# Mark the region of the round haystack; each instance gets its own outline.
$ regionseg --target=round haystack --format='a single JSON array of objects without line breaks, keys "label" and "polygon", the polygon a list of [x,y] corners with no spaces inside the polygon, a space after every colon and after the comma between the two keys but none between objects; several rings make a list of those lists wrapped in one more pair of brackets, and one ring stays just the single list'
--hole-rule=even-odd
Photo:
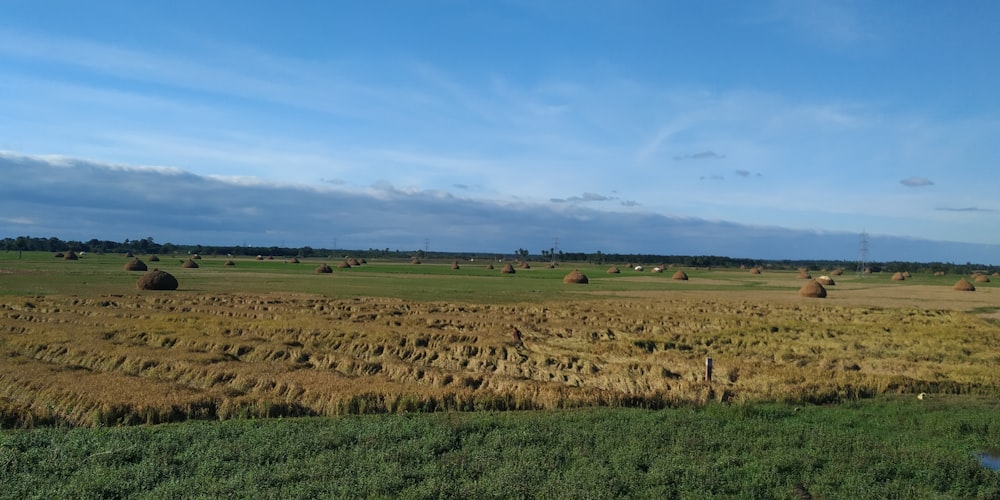
[{"label": "round haystack", "polygon": [[178,283],[175,277],[168,273],[154,269],[141,276],[137,283],[137,288],[141,290],[176,290],[178,287]]},{"label": "round haystack", "polygon": [[359,260],[360,265],[361,264],[367,264],[367,260],[364,258],[363,258]]},{"label": "round haystack", "polygon": [[328,264],[324,263],[320,265],[315,269],[316,274],[317,273],[332,273],[332,269]]},{"label": "round haystack", "polygon": [[353,257],[352,257],[347,260],[348,264],[353,267],[360,266],[361,262],[357,259]]},{"label": "round haystack", "polygon": [[269,256],[268,255],[267,260],[274,260],[274,257],[273,256]]},{"label": "round haystack", "polygon": [[410,263],[415,265],[417,264],[421,264],[421,262],[420,260],[416,258],[412,258],[410,261]]},{"label": "round haystack", "polygon": [[843,274],[843,269],[839,268],[832,270],[830,273],[831,276],[839,276]]},{"label": "round haystack", "polygon": [[811,275],[810,274],[807,270],[799,270],[797,277],[799,279],[812,279]]},{"label": "round haystack", "polygon": [[906,279],[906,277],[900,272],[895,272],[891,278],[891,279],[895,281],[902,281]]},{"label": "round haystack", "polygon": [[689,279],[687,274],[683,271],[679,270],[673,274],[672,279],[675,280],[687,280]]},{"label": "round haystack", "polygon": [[657,266],[658,267],[654,267],[651,272],[654,273],[662,273],[664,269],[663,267]]},{"label": "round haystack", "polygon": [[1000,277],[1000,272],[995,272],[990,276],[996,277]]},{"label": "round haystack", "polygon": [[749,270],[750,274],[758,275],[761,274],[761,270],[759,268],[755,267]]},{"label": "round haystack", "polygon": [[135,257],[133,253],[134,252],[128,251],[125,255],[126,258],[133,258]]},{"label": "round haystack", "polygon": [[68,250],[63,257],[64,260],[78,260],[78,255],[72,250]]},{"label": "round haystack", "polygon": [[61,252],[58,252],[54,254],[55,259],[56,258],[64,258],[65,256],[65,254]]},{"label": "round haystack", "polygon": [[515,271],[516,272],[514,268],[510,263],[506,263],[501,270],[501,273],[506,274],[515,274]]},{"label": "round haystack", "polygon": [[612,267],[608,268],[607,273],[612,274],[620,274],[620,272],[621,272],[619,268],[615,266],[610,266]]},{"label": "round haystack", "polygon": [[289,262],[293,264],[297,264],[301,262],[299,260],[297,257],[293,257]]},{"label": "round haystack", "polygon": [[588,277],[577,269],[575,269],[563,278],[563,283],[578,284],[587,284],[589,281]]},{"label": "round haystack", "polygon": [[817,282],[824,286],[828,286],[835,285],[835,281],[829,276],[828,276],[823,275],[816,279]]},{"label": "round haystack", "polygon": [[187,259],[189,260],[183,262],[181,266],[183,268],[199,268],[199,265],[191,259]]},{"label": "round haystack", "polygon": [[160,258],[156,255],[151,255],[148,260],[151,262],[156,262],[160,261]]},{"label": "round haystack", "polygon": [[196,253],[190,258],[194,260],[199,260],[203,258],[198,254]]},{"label": "round haystack", "polygon": [[961,278],[954,284],[953,289],[959,291],[975,291],[975,286],[966,279],[965,278]]},{"label": "round haystack", "polygon": [[344,269],[350,268],[352,267],[349,262],[345,261],[342,261],[337,264],[337,268]]},{"label": "round haystack", "polygon": [[518,268],[523,269],[530,269],[530,266],[527,261],[521,261],[518,266]]},{"label": "round haystack", "polygon": [[643,266],[639,265],[638,265],[634,267],[634,271],[641,272],[644,270]]},{"label": "round haystack", "polygon": [[493,270],[494,268],[493,264],[491,263],[487,265],[486,269],[489,270]]},{"label": "round haystack", "polygon": [[453,261],[452,266],[451,264],[451,269],[456,270],[460,269],[460,267],[458,261]]},{"label": "round haystack", "polygon": [[990,282],[990,278],[984,274],[980,274],[975,276],[974,281],[977,283],[988,283]]},{"label": "round haystack", "polygon": [[902,273],[903,277],[908,279],[911,278],[911,274],[907,271],[903,271]]},{"label": "round haystack", "polygon": [[229,259],[228,259],[224,262],[224,266],[231,267],[235,266],[235,262],[233,260]]},{"label": "round haystack", "polygon": [[129,271],[147,271],[148,269],[147,265],[139,259],[135,258],[126,263],[124,266],[124,270]]},{"label": "round haystack", "polygon": [[821,298],[825,298],[827,295],[826,289],[816,280],[811,280],[801,287],[799,291],[799,295],[804,297]]},{"label": "round haystack", "polygon": [[550,269],[553,269],[557,267],[557,263],[555,262],[551,262],[546,266]]},{"label": "round haystack", "polygon": [[264,260],[263,256],[261,255],[257,255],[255,258],[255,260],[260,261]]},{"label": "round haystack", "polygon": [[946,274],[942,271],[938,271],[934,273],[934,276],[938,277],[943,276]]}]

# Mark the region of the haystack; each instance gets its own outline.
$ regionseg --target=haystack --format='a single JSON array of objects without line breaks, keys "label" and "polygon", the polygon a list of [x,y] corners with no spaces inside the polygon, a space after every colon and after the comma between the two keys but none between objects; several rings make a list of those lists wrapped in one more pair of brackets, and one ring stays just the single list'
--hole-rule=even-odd
[{"label": "haystack", "polygon": [[346,261],[342,261],[337,264],[337,268],[344,269],[350,268],[352,267],[350,263]]},{"label": "haystack", "polygon": [[975,291],[975,286],[966,279],[965,278],[961,278],[954,284],[953,289],[959,291]]},{"label": "haystack", "polygon": [[458,261],[453,261],[452,266],[451,264],[451,269],[456,270],[460,269],[460,267]]},{"label": "haystack", "polygon": [[168,273],[154,269],[141,276],[137,283],[137,288],[141,290],[176,290],[178,287],[178,283],[175,277]]},{"label": "haystack", "polygon": [[315,269],[316,274],[317,273],[332,273],[332,269],[328,264],[324,263],[320,265]]},{"label": "haystack", "polygon": [[665,268],[661,266],[657,266],[653,268],[651,272],[654,273],[662,273],[664,269]]},{"label": "haystack", "polygon": [[196,253],[190,258],[194,260],[199,260],[203,258],[198,254]]},{"label": "haystack", "polygon": [[990,278],[984,274],[978,274],[980,275],[976,275],[974,279],[976,283],[988,283],[990,282]]},{"label": "haystack", "polygon": [[293,264],[297,264],[301,262],[299,260],[297,257],[293,257],[289,262]]},{"label": "haystack", "polygon": [[1000,272],[995,272],[990,276],[996,277],[1000,277]]},{"label": "haystack", "polygon": [[147,265],[139,259],[135,258],[128,261],[124,266],[124,270],[129,271],[147,271],[148,269]]},{"label": "haystack", "polygon": [[799,279],[812,279],[811,275],[810,274],[807,270],[801,269],[800,269],[797,275],[798,280]]},{"label": "haystack", "polygon": [[550,262],[547,267],[550,269],[553,269],[557,267],[557,263],[553,261],[554,262]]},{"label": "haystack", "polygon": [[151,255],[148,260],[151,262],[156,262],[160,261],[160,258],[156,255]]},{"label": "haystack", "polygon": [[902,273],[903,277],[907,279],[911,278],[911,273],[910,275],[909,271],[903,271]]},{"label": "haystack", "polygon": [[826,289],[816,280],[811,280],[801,287],[799,291],[799,295],[804,297],[821,298],[825,298],[827,295]]},{"label": "haystack", "polygon": [[518,266],[518,268],[523,269],[530,269],[530,266],[527,261],[521,261]]},{"label": "haystack", "polygon": [[843,274],[843,269],[839,268],[832,270],[830,273],[831,276],[839,276]]},{"label": "haystack", "polygon": [[412,258],[410,261],[410,263],[415,265],[417,264],[421,264],[421,262],[420,260],[416,258]]},{"label": "haystack", "polygon": [[895,272],[891,278],[892,280],[897,281],[902,281],[906,279],[906,277],[900,272]]},{"label": "haystack", "polygon": [[937,277],[944,276],[945,274],[946,273],[942,271],[938,271],[933,274],[933,275]]},{"label": "haystack", "polygon": [[514,268],[510,263],[506,263],[501,270],[501,273],[506,274],[515,274],[515,271],[516,272]]},{"label": "haystack", "polygon": [[125,255],[126,258],[133,258],[135,257],[133,253],[134,252],[128,251]]},{"label": "haystack", "polygon": [[61,252],[58,252],[54,254],[55,259],[56,258],[64,258],[65,256],[65,254]]},{"label": "haystack", "polygon": [[612,274],[620,274],[620,272],[621,272],[619,268],[615,266],[610,266],[612,267],[608,268],[607,273]]},{"label": "haystack", "polygon": [[357,259],[353,257],[352,257],[347,260],[347,262],[350,266],[355,267],[360,266],[362,263]]},{"label": "haystack", "polygon": [[491,263],[487,265],[486,269],[489,270],[493,270],[494,268],[493,264]]},{"label": "haystack", "polygon": [[816,279],[817,282],[824,286],[828,286],[835,285],[835,281],[829,276],[828,276],[823,275]]},{"label": "haystack", "polygon": [[235,262],[233,260],[229,259],[228,259],[224,262],[224,266],[231,267],[235,266]]},{"label": "haystack", "polygon": [[360,264],[367,264],[367,260],[365,258],[361,258],[359,261]]},{"label": "haystack", "polygon": [[581,272],[577,268],[572,271],[563,278],[563,283],[580,284],[587,284],[589,281],[588,277]]},{"label": "haystack", "polygon": [[64,260],[78,260],[78,256],[77,255],[73,250],[68,250],[63,257]]},{"label": "haystack", "polygon": [[267,260],[274,260],[274,257],[273,256],[269,256],[268,255]]},{"label": "haystack", "polygon": [[199,268],[199,265],[191,259],[188,259],[188,260],[182,263],[181,267],[184,268]]},{"label": "haystack", "polygon": [[673,274],[672,279],[675,280],[687,280],[689,279],[687,274],[683,271],[679,270]]},{"label": "haystack", "polygon": [[264,260],[263,256],[261,255],[257,255],[255,258],[255,260],[260,261]]},{"label": "haystack", "polygon": [[761,270],[759,268],[755,267],[749,271],[751,275],[752,274],[757,275],[761,274]]}]

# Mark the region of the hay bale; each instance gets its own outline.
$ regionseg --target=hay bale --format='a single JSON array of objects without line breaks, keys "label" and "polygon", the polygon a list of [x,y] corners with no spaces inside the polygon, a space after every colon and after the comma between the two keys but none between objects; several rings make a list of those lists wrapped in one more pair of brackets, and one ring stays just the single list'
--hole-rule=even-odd
[{"label": "hay bale", "polygon": [[965,278],[961,278],[954,284],[953,289],[959,291],[975,291],[975,286],[966,279]]},{"label": "hay bale", "polygon": [[126,258],[133,258],[135,257],[133,253],[134,252],[128,251],[125,255]]},{"label": "hay bale", "polygon": [[799,295],[804,297],[819,298],[825,298],[827,295],[826,289],[816,280],[811,280],[801,287],[799,291]]},{"label": "hay bale", "polygon": [[839,268],[832,270],[830,273],[831,276],[839,276],[843,274],[843,269]]},{"label": "hay bale", "polygon": [[178,287],[178,283],[175,277],[166,272],[154,269],[141,276],[137,282],[137,288],[141,290],[176,290]]},{"label": "hay bale", "polygon": [[687,280],[689,279],[687,274],[682,270],[679,270],[673,274],[672,279],[675,280]]},{"label": "hay bale", "polygon": [[891,280],[896,281],[903,281],[907,278],[900,272],[896,272],[892,275]]},{"label": "hay bale", "polygon": [[641,272],[644,270],[643,266],[639,265],[638,265],[633,268],[635,272]]},{"label": "hay bale", "polygon": [[78,255],[72,250],[68,250],[63,257],[64,260],[78,260]]},{"label": "hay bale", "polygon": [[557,263],[555,262],[550,262],[547,267],[550,269],[553,269],[557,267]]},{"label": "hay bale", "polygon": [[416,265],[421,264],[421,261],[415,257],[410,260],[410,263]]},{"label": "hay bale", "polygon": [[486,266],[487,271],[488,270],[494,270],[494,267],[492,263],[491,263]]},{"label": "hay bale", "polygon": [[903,271],[902,273],[903,277],[907,279],[911,278],[911,274],[907,271]]},{"label": "hay bale", "polygon": [[620,272],[621,272],[619,268],[615,266],[612,266],[608,268],[607,273],[612,274],[620,274]]},{"label": "hay bale", "polygon": [[514,268],[510,263],[506,263],[501,270],[502,275],[503,274],[515,274],[515,271],[516,272]]},{"label": "hay bale", "polygon": [[569,284],[587,284],[589,281],[588,277],[577,269],[575,269],[563,278],[563,282]]},{"label": "hay bale", "polygon": [[363,258],[359,260],[360,265],[361,264],[367,264],[367,260],[364,258]]},{"label": "hay bale", "polygon": [[264,260],[264,257],[261,255],[257,255],[255,258],[255,260],[260,261]]},{"label": "hay bale", "polygon": [[333,273],[332,269],[328,264],[324,263],[320,265],[315,269],[316,274],[317,273]]},{"label": "hay bale", "polygon": [[755,267],[749,270],[750,274],[757,275],[761,274],[761,270],[757,267]]},{"label": "hay bale", "polygon": [[655,267],[650,271],[653,273],[662,273],[664,269],[663,267],[659,266]]},{"label": "hay bale", "polygon": [[229,259],[227,259],[224,263],[223,265],[229,267],[233,267],[235,266],[235,262],[233,260]]},{"label": "hay bale", "polygon": [[945,274],[945,272],[941,271],[937,271],[939,272],[935,272],[934,275],[936,277],[944,276]]},{"label": "hay bale", "polygon": [[991,281],[989,277],[984,274],[980,274],[975,276],[974,281],[977,283],[988,283]]},{"label": "hay bale", "polygon": [[353,267],[346,261],[342,261],[337,264],[337,268],[343,269],[347,269]]},{"label": "hay bale", "polygon": [[65,257],[65,254],[61,252],[58,252],[54,254],[55,259],[56,258],[60,258],[60,259]]},{"label": "hay bale", "polygon": [[995,272],[990,276],[995,277],[1000,277],[1000,272]]},{"label": "hay bale", "polygon": [[274,257],[273,256],[269,256],[268,255],[267,260],[274,260]]},{"label": "hay bale", "polygon": [[528,262],[526,261],[521,261],[518,266],[518,268],[523,269],[530,269],[530,266]]},{"label": "hay bale", "polygon": [[828,286],[835,285],[835,281],[829,276],[828,276],[823,275],[816,279],[817,282],[824,286]]},{"label": "hay bale", "polygon": [[199,268],[199,265],[191,259],[187,259],[189,260],[184,261],[181,266],[183,268]]},{"label": "hay bale", "polygon": [[160,261],[160,258],[156,255],[151,255],[148,260],[151,262],[156,262]]},{"label": "hay bale", "polygon": [[812,279],[812,277],[808,271],[804,269],[800,269],[797,275],[798,280],[799,279]]},{"label": "hay bale", "polygon": [[293,257],[289,262],[289,263],[296,264],[300,263],[299,259],[297,257]]},{"label": "hay bale", "polygon": [[203,258],[198,254],[196,253],[190,258],[194,260],[199,260]]},{"label": "hay bale", "polygon": [[356,267],[361,265],[361,262],[357,259],[353,257],[352,257],[347,260],[347,263],[352,267]]},{"label": "hay bale", "polygon": [[129,271],[147,271],[148,269],[147,265],[139,259],[135,258],[126,263],[124,266],[124,270]]},{"label": "hay bale", "polygon": [[452,266],[451,264],[451,269],[455,270],[459,270],[460,268],[458,261],[453,261]]}]

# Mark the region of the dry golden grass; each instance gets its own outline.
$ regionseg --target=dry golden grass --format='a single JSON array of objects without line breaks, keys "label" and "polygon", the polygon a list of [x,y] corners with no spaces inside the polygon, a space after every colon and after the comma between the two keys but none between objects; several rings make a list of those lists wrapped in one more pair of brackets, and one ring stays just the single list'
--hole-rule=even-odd
[{"label": "dry golden grass", "polygon": [[[387,298],[336,299],[296,294],[247,294],[141,293],[86,298],[62,296],[0,298],[0,411],[17,413],[21,426],[37,421],[55,421],[81,425],[158,422],[186,419],[408,411],[549,408],[598,405],[663,406],[719,400],[784,400],[824,402],[891,392],[1000,393],[995,368],[1000,361],[1000,329],[995,321],[997,298],[992,289],[967,294],[941,287],[844,282],[828,299],[807,299],[782,290],[607,292],[591,299],[497,305],[414,302]],[[714,359],[715,373],[711,383],[705,377],[705,357]],[[512,326],[523,332],[523,346],[510,339]],[[978,306],[984,314],[966,312]]]}]

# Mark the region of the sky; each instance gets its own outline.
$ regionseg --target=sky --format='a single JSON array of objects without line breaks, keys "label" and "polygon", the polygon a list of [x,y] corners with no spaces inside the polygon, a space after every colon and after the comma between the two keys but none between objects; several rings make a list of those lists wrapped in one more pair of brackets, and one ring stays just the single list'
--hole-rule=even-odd
[{"label": "sky", "polygon": [[990,2],[760,0],[756,1],[469,1],[273,2],[7,0],[0,23],[0,235],[115,240],[151,237],[158,242],[514,252],[517,248],[774,258],[858,258],[860,233],[869,234],[871,259],[1000,263],[1000,167],[994,142],[1000,133],[1000,64],[998,60],[1000,3]]}]

